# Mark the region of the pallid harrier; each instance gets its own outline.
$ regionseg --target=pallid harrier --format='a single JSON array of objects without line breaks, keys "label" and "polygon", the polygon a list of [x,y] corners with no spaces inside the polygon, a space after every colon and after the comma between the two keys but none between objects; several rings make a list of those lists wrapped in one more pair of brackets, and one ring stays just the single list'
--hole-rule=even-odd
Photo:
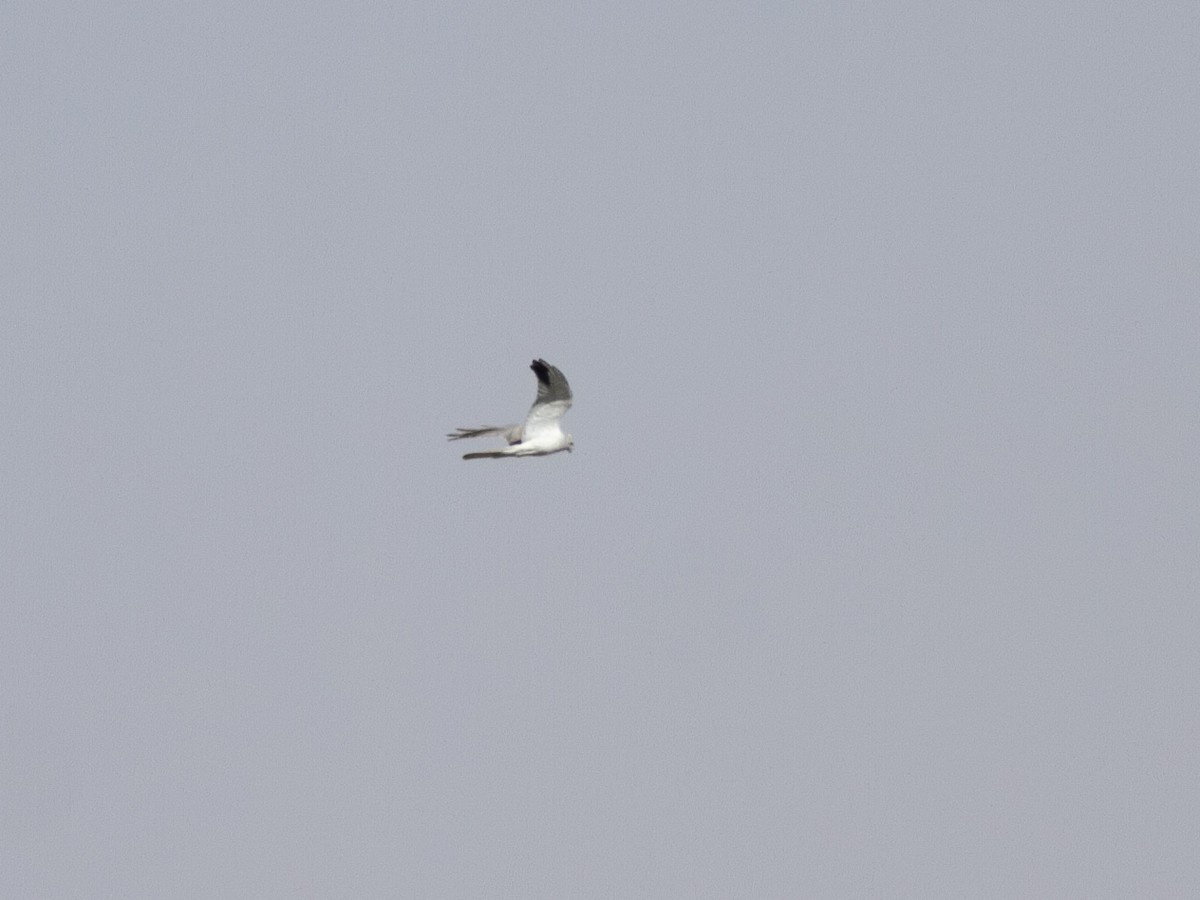
[{"label": "pallid harrier", "polygon": [[466,453],[463,460],[510,457],[547,455],[574,448],[572,438],[561,430],[560,420],[572,403],[572,394],[567,381],[560,370],[541,359],[535,359],[530,366],[538,380],[537,397],[523,424],[500,427],[462,428],[446,436],[451,440],[479,437],[493,434],[503,436],[510,446],[500,450]]}]

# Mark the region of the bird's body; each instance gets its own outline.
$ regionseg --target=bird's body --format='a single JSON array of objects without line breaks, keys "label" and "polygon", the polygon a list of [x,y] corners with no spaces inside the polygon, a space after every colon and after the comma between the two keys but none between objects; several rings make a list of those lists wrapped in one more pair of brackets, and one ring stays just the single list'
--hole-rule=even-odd
[{"label": "bird's body", "polygon": [[463,456],[464,460],[547,455],[565,450],[569,452],[573,446],[573,439],[561,430],[561,419],[572,403],[572,394],[567,381],[559,369],[538,358],[530,365],[538,380],[537,397],[524,422],[516,425],[497,427],[492,426],[470,429],[461,428],[446,436],[451,440],[496,435],[503,436],[509,446],[499,450],[468,453]]}]

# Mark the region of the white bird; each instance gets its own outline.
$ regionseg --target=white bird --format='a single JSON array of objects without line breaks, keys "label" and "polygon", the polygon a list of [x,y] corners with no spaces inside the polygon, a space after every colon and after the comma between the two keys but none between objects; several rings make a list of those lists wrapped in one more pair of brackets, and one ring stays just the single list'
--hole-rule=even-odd
[{"label": "white bird", "polygon": [[538,358],[530,364],[538,380],[537,396],[524,422],[520,424],[500,427],[460,428],[447,436],[450,441],[496,434],[504,437],[510,446],[500,450],[468,453],[463,456],[464,460],[507,457],[548,455],[562,451],[573,451],[573,438],[562,431],[560,423],[562,417],[572,404],[572,394],[567,381],[560,370]]}]

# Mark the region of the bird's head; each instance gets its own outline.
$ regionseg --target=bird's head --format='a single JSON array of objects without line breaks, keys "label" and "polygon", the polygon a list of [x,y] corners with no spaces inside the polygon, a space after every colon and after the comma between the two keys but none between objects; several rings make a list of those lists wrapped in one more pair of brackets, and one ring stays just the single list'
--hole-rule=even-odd
[{"label": "bird's head", "polygon": [[567,444],[565,449],[569,452],[573,452],[573,444],[574,446],[573,438],[569,435],[566,436]]}]

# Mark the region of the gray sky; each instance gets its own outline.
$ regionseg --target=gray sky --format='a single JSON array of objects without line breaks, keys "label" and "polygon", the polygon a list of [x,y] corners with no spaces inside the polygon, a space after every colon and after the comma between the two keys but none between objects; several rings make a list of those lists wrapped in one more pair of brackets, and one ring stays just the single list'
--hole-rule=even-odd
[{"label": "gray sky", "polygon": [[[0,895],[16,897],[420,897],[424,898],[1193,897],[1200,893],[1200,488],[1200,177],[1200,20],[1195,3],[563,4],[170,4],[9,3],[0,32],[2,469]],[[519,419],[533,398],[532,357],[546,357],[572,380],[574,454],[465,464],[445,431]]]}]

